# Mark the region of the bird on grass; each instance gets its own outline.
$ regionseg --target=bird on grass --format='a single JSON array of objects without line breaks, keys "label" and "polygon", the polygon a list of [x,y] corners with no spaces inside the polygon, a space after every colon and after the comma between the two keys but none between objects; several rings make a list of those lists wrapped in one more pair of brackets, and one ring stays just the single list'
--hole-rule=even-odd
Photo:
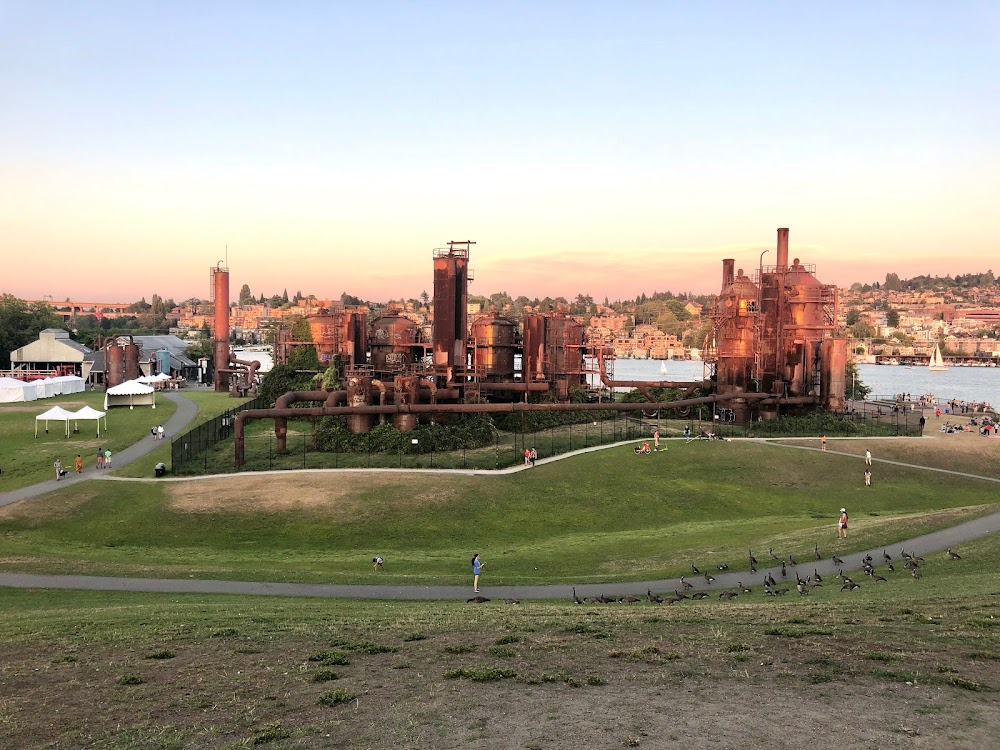
[{"label": "bird on grass", "polygon": [[822,560],[822,556],[818,548],[818,544],[817,543],[814,547],[814,555],[816,560]]},{"label": "bird on grass", "polygon": [[768,552],[769,552],[770,559],[777,560],[783,559],[773,553],[773,548],[769,548]]},{"label": "bird on grass", "polygon": [[717,568],[720,571],[724,571],[729,569],[729,567],[728,563],[723,562],[718,565]]},{"label": "bird on grass", "polygon": [[483,603],[491,601],[491,599],[487,597],[481,596],[476,596],[466,600],[466,603]]},{"label": "bird on grass", "polygon": [[960,560],[962,556],[948,548],[947,551],[947,559]]},{"label": "bird on grass", "polygon": [[797,564],[793,557],[789,554],[788,561],[790,566],[796,566]]},{"label": "bird on grass", "polygon": [[656,604],[662,603],[663,599],[659,596],[652,593],[650,589],[647,589],[647,600],[652,603],[658,603]]},{"label": "bird on grass", "polygon": [[911,570],[915,570],[916,568],[920,567],[918,562],[912,558],[908,558],[904,563],[904,567]]},{"label": "bird on grass", "polygon": [[837,565],[842,565],[845,563],[842,559],[835,555],[833,555],[832,558],[833,563]]},{"label": "bird on grass", "polygon": [[601,598],[596,596],[585,597],[584,602],[586,603],[593,604],[602,603]]},{"label": "bird on grass", "polygon": [[916,580],[918,580],[922,578],[922,574],[916,569],[912,569],[911,572],[911,577]]},{"label": "bird on grass", "polygon": [[774,578],[769,574],[767,574],[765,580],[766,585],[772,586],[772,587],[776,585],[776,582]]},{"label": "bird on grass", "polygon": [[691,567],[691,571],[695,574],[700,574],[700,571],[692,562]]},{"label": "bird on grass", "polygon": [[887,568],[890,572],[894,572],[895,568],[891,562],[886,562]]},{"label": "bird on grass", "polygon": [[796,589],[800,595],[807,595],[809,590],[804,581],[799,580],[796,585]]},{"label": "bird on grass", "polygon": [[699,600],[707,599],[709,595],[705,592],[697,592],[692,595],[692,599]]},{"label": "bird on grass", "polygon": [[783,579],[787,577],[786,567],[784,561],[782,561],[781,566],[781,576]]},{"label": "bird on grass", "polygon": [[749,556],[749,561],[751,565],[752,566],[756,565],[758,561],[752,552],[752,548],[748,550]]},{"label": "bird on grass", "polygon": [[709,584],[713,583],[716,579],[706,571],[704,575],[706,582]]},{"label": "bird on grass", "polygon": [[721,599],[730,600],[735,597],[738,596],[738,592],[728,591],[729,590],[720,592],[719,597]]},{"label": "bird on grass", "polygon": [[680,593],[675,589],[674,591],[675,597],[679,600],[689,599],[690,597],[686,594]]},{"label": "bird on grass", "polygon": [[815,581],[820,582],[822,582],[822,578],[819,573],[818,575],[818,570],[814,568],[814,573],[813,577]]},{"label": "bird on grass", "polygon": [[680,582],[682,586],[685,590],[693,589],[693,585],[686,581],[684,577],[683,576],[680,578]]},{"label": "bird on grass", "polygon": [[891,562],[893,558],[889,555],[885,549],[883,549],[883,557],[886,562]]},{"label": "bird on grass", "polygon": [[752,562],[750,565],[750,570],[752,573],[756,573],[757,569],[756,564]]},{"label": "bird on grass", "polygon": [[513,605],[520,604],[519,600],[515,598],[507,598],[506,600],[505,598],[505,603],[509,605]]},{"label": "bird on grass", "polygon": [[578,597],[576,593],[575,587],[573,587],[572,594],[572,602],[575,604],[581,604],[583,603]]},{"label": "bird on grass", "polygon": [[752,593],[752,589],[748,586],[743,586],[742,582],[738,582],[738,587],[742,593],[743,593],[747,594]]},{"label": "bird on grass", "polygon": [[860,585],[852,581],[848,581],[841,587],[841,591],[850,590],[854,590],[860,588]]}]

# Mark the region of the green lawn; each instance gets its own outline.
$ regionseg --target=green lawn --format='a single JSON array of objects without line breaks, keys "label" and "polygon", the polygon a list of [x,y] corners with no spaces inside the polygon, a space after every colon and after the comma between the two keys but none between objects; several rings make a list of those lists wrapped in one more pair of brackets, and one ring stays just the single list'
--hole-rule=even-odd
[{"label": "green lawn", "polygon": [[[244,403],[249,399],[239,399],[231,397],[228,393],[218,393],[210,389],[188,388],[178,392],[198,406],[198,413],[194,421],[184,428],[185,432],[226,411]],[[119,476],[147,478],[153,475],[155,465],[161,462],[169,466],[171,462],[170,442],[177,435],[167,435],[163,443],[151,452],[114,473]]]},{"label": "green lawn", "polygon": [[0,493],[54,478],[53,462],[59,457],[67,470],[72,471],[75,455],[81,454],[86,470],[93,471],[97,448],[109,448],[114,454],[148,436],[151,428],[168,420],[175,410],[175,404],[158,394],[155,408],[139,407],[132,409],[117,407],[107,411],[107,434],[103,430],[100,439],[96,438],[95,422],[79,422],[80,431],[64,438],[64,423],[49,422],[49,434],[43,433],[41,424],[38,438],[34,437],[35,417],[56,405],[73,412],[85,405],[103,411],[104,392],[84,392],[26,403],[0,405],[0,476]]},{"label": "green lawn", "polygon": [[[763,560],[768,547],[808,562],[817,543],[825,553],[894,545],[899,540],[995,510],[994,487],[975,480],[895,466],[880,466],[877,485],[867,490],[860,479],[861,462],[857,458],[743,442],[677,442],[667,452],[639,457],[625,445],[503,476],[455,476],[353,473],[263,475],[183,483],[88,483],[6,511],[0,518],[6,554],[0,570],[317,582],[409,584],[465,584],[472,551],[482,553],[490,585],[614,581],[674,577],[690,569],[728,562],[734,570],[745,567],[749,547]],[[838,543],[834,524],[842,504],[851,510],[852,528],[850,539]],[[186,510],[174,506],[175,494],[195,494],[202,505]],[[374,578],[369,561],[376,552],[387,559],[386,574]]]}]

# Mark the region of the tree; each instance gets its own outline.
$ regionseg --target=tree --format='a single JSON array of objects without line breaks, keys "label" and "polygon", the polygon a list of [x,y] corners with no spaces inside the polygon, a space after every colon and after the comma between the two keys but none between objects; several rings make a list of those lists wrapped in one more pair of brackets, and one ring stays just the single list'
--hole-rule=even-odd
[{"label": "tree", "polygon": [[886,273],[885,281],[882,288],[888,291],[898,291],[902,289],[902,283],[897,273]]},{"label": "tree", "polygon": [[420,299],[424,306],[427,306],[429,302],[429,295],[425,289],[420,295]]},{"label": "tree", "polygon": [[239,294],[239,305],[246,305],[253,304],[255,301],[250,288],[248,284],[243,284]]},{"label": "tree", "polygon": [[845,369],[846,381],[845,394],[847,399],[852,400],[865,400],[871,392],[871,388],[865,385],[861,379],[857,369],[857,364],[853,361],[849,361]]},{"label": "tree", "polygon": [[853,326],[860,321],[860,311],[856,308],[852,308],[847,311],[845,318],[845,324],[849,327]]},{"label": "tree", "polygon": [[867,339],[873,337],[875,332],[871,325],[865,321],[859,321],[849,328],[851,336],[856,339]]},{"label": "tree", "polygon": [[[320,370],[320,365],[317,353],[314,346],[300,344],[291,348],[288,362],[290,367],[296,370]],[[304,318],[296,318],[291,328],[292,340],[298,342],[313,342],[312,333],[308,321]]]},{"label": "tree", "polygon": [[895,309],[887,307],[886,312],[886,321],[887,325],[894,328],[899,326],[900,317],[899,312]]},{"label": "tree", "polygon": [[61,318],[44,302],[35,302],[30,304],[9,294],[3,294],[0,298],[0,368],[6,369],[10,367],[10,355],[12,351],[36,340],[42,329],[61,326]]},{"label": "tree", "polygon": [[151,298],[150,311],[153,317],[161,319],[165,318],[167,310],[162,298],[158,294],[153,294]]},{"label": "tree", "polygon": [[284,304],[288,304],[289,302],[289,297],[287,292],[287,288],[286,287],[283,291],[281,298],[281,303]]}]

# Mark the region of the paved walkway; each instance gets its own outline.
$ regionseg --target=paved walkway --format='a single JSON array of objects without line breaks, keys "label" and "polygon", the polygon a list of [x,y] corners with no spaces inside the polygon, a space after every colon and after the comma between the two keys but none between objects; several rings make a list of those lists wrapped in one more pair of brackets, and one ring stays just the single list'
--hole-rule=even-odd
[{"label": "paved walkway", "polygon": [[[71,470],[67,476],[58,482],[53,479],[0,494],[0,507],[43,495],[60,488],[99,478],[105,478],[110,476],[97,470],[91,462],[80,475]],[[176,410],[164,425],[164,430],[168,436],[178,435],[197,416],[198,408],[196,404],[176,392],[165,392],[161,394],[176,404]],[[159,447],[161,443],[153,440],[152,436],[148,435],[136,443],[113,455],[113,469],[121,468]]]},{"label": "paved walkway", "polygon": [[[164,593],[224,594],[296,597],[415,600],[463,600],[475,595],[468,586],[417,586],[308,584],[188,579],[165,579],[0,573],[0,587],[66,589]],[[488,586],[489,573],[481,579],[481,595],[498,599],[569,599],[574,591],[578,597],[606,595],[610,597],[641,596],[649,589],[657,593],[671,592],[682,587],[679,578],[605,584],[566,584],[523,586]],[[902,549],[920,556],[933,554],[1000,531],[1000,512],[901,542]],[[863,558],[870,554],[877,567],[884,567],[883,548],[878,548],[840,555],[842,564],[834,563],[831,557],[837,554],[838,541],[834,540],[822,553],[823,560],[800,560],[798,566],[786,566],[788,585],[794,585],[796,572],[803,578],[816,572],[825,577],[833,577],[839,570],[852,571],[860,569]],[[716,578],[711,584],[701,575],[692,574],[689,581],[696,590],[720,591],[734,588],[740,583],[760,589],[764,576],[770,575],[782,583],[779,564],[775,567],[760,567],[755,575],[748,570],[723,572],[710,568],[706,571]],[[995,483],[1000,479],[882,459],[872,459],[878,462],[911,468],[953,474]],[[131,462],[157,446],[151,439],[142,441],[122,453]],[[592,447],[538,461],[544,463],[614,446],[607,445]],[[498,471],[415,470],[405,469],[396,471],[417,471],[454,474],[494,474]],[[815,447],[780,443],[757,439],[778,448],[820,451]],[[198,411],[190,401],[180,399],[175,417],[180,413],[182,403],[189,404],[194,410],[179,427],[186,425]],[[308,472],[387,471],[383,469],[299,470]],[[45,487],[38,494],[55,488],[54,480],[27,489]],[[901,567],[902,559],[898,549],[886,550]],[[499,473],[530,470],[530,466],[515,466]],[[827,450],[832,453],[863,460],[863,456]],[[144,479],[100,477],[122,481],[149,481]],[[759,565],[774,562],[759,556]],[[290,472],[254,472],[258,473],[286,474]],[[895,575],[906,575],[901,568]],[[388,572],[381,580],[392,578]]]}]

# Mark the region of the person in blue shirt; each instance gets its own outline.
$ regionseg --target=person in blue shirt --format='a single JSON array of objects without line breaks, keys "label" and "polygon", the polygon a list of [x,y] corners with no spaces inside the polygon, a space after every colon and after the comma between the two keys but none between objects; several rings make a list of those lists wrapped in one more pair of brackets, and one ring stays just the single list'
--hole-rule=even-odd
[{"label": "person in blue shirt", "polygon": [[472,563],[474,578],[474,592],[479,592],[479,579],[482,567],[485,565],[485,562],[481,561],[479,557],[479,553],[475,553],[472,559]]}]

